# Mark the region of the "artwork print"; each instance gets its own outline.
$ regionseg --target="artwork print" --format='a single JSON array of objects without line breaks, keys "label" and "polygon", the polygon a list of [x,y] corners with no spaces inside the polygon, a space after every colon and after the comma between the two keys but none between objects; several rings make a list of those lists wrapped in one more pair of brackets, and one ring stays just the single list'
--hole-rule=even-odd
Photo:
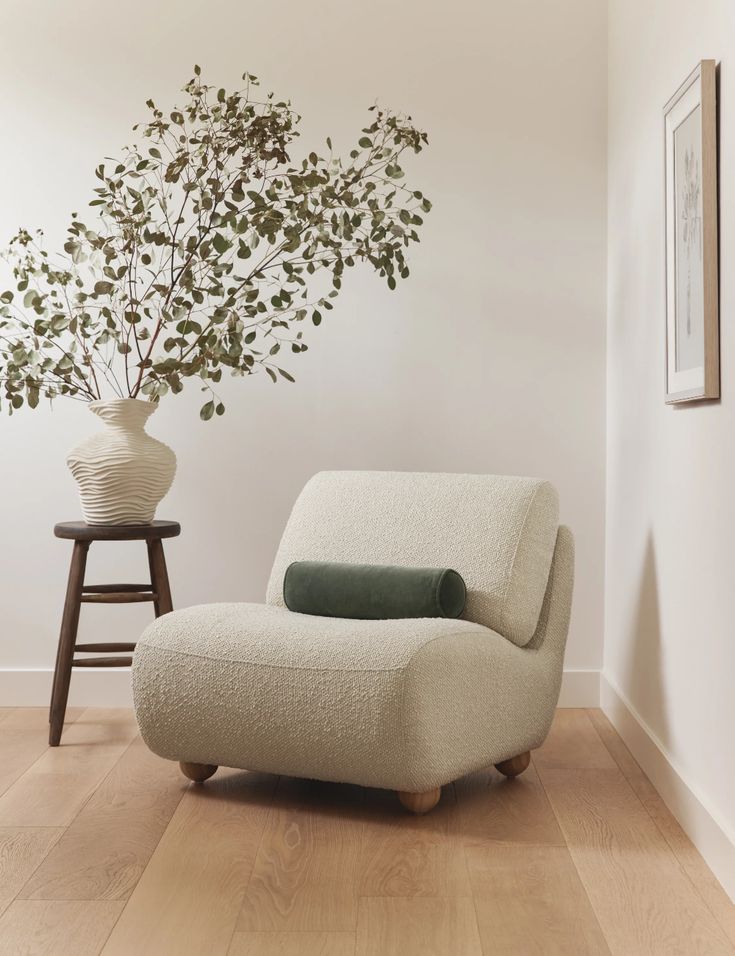
[{"label": "artwork print", "polygon": [[719,339],[717,113],[717,71],[715,60],[702,60],[664,107],[665,255],[665,402],[673,404],[720,398]]},{"label": "artwork print", "polygon": [[697,106],[676,129],[674,135],[674,156],[676,191],[675,198],[676,232],[676,366],[679,371],[701,367],[704,361],[704,341],[702,207],[701,107]]}]

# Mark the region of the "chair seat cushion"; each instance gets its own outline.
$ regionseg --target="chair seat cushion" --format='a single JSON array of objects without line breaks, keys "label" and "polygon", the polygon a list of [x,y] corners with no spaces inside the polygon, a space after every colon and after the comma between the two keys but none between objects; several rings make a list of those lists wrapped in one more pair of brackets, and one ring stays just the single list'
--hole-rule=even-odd
[{"label": "chair seat cushion", "polygon": [[483,625],[452,619],[350,620],[298,614],[274,605],[216,604],[189,608],[164,615],[147,628],[136,648],[132,673],[136,710],[144,740],[153,751],[167,758],[406,790],[429,790],[488,763],[499,761],[538,744],[546,733],[550,690],[533,652],[523,651]]},{"label": "chair seat cushion", "polygon": [[236,664],[301,670],[356,671],[397,670],[403,668],[421,647],[438,638],[448,639],[455,635],[472,633],[492,639],[494,633],[484,626],[461,620],[437,618],[381,620],[346,619],[295,613],[281,607],[261,604],[221,603],[190,607],[158,619],[149,626],[142,638],[143,643],[201,657],[211,657]]}]

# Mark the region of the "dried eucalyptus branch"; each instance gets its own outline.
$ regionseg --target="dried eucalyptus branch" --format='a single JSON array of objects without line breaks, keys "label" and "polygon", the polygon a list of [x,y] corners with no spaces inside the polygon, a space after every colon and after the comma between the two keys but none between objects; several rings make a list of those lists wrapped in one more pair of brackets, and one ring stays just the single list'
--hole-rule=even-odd
[{"label": "dried eucalyptus branch", "polygon": [[[40,397],[70,396],[90,401],[108,395],[159,400],[166,392],[180,393],[185,378],[198,377],[209,391],[227,368],[234,375],[249,375],[262,368],[273,380],[294,378],[278,364],[282,347],[296,354],[306,350],[302,323],[308,318],[318,326],[341,289],[344,270],[363,260],[393,287],[410,273],[404,256],[431,205],[421,192],[406,187],[400,162],[406,149],[418,154],[428,139],[404,117],[373,107],[373,116],[346,162],[334,156],[328,137],[326,158],[312,152],[296,166],[288,156],[300,119],[286,102],[257,97],[258,80],[245,73],[245,89],[231,93],[202,84],[199,67],[186,87],[187,103],[166,115],[149,99],[150,121],[135,127],[141,142],[125,149],[121,160],[107,160],[94,170],[99,181],[91,204],[98,214],[93,229],[73,213],[63,254],[52,259],[42,246],[42,234],[19,230],[5,256],[13,270],[15,289],[0,293],[0,387],[11,412],[25,403],[36,408]],[[213,397],[200,410],[204,420],[225,412],[223,404]]]}]

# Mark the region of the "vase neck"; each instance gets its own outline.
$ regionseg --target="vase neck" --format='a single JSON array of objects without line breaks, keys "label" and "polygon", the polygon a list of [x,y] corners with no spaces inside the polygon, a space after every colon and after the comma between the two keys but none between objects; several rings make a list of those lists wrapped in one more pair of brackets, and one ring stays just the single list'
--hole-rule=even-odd
[{"label": "vase neck", "polygon": [[135,399],[116,399],[107,401],[97,401],[90,403],[90,410],[104,421],[108,426],[125,430],[143,430],[148,417],[156,410],[156,404]]}]

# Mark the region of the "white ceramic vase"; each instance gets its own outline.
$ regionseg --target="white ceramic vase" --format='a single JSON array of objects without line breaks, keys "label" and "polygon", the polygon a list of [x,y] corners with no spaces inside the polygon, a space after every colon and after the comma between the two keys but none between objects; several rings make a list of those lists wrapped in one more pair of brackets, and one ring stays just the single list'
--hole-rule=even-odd
[{"label": "white ceramic vase", "polygon": [[176,468],[176,456],[169,447],[148,435],[144,429],[147,419],[156,409],[156,404],[135,399],[118,399],[107,401],[95,401],[90,404],[91,410],[105,422],[107,428],[87,439],[70,452],[66,462],[78,484],[82,510],[85,521],[93,525],[108,524],[116,525],[147,524],[153,520],[157,506],[172,485]]}]

